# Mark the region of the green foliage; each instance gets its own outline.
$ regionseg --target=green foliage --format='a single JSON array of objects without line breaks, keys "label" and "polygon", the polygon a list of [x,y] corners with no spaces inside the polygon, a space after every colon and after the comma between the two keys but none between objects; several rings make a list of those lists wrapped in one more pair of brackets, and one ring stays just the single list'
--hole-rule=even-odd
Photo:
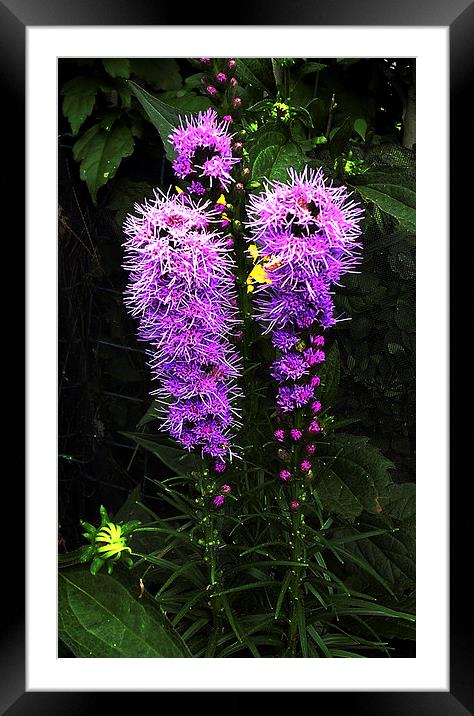
[{"label": "green foliage", "polygon": [[145,592],[141,595],[139,583],[124,573],[92,576],[84,567],[78,566],[61,571],[59,575],[59,638],[78,657],[111,658],[182,658],[191,656],[184,643],[163,614],[152,597]]},{"label": "green foliage", "polygon": [[80,170],[81,178],[87,183],[92,199],[96,200],[98,189],[106,184],[109,179],[114,177],[122,159],[131,155],[134,147],[134,141],[132,133],[126,125],[121,123],[117,123],[110,127],[103,129],[98,123],[86,131],[74,146],[74,157],[80,164]]},{"label": "green foliage", "polygon": [[[69,63],[62,85],[65,134],[93,200],[98,202],[97,223],[103,230],[96,248],[98,261],[87,277],[113,294],[108,303],[97,300],[103,334],[94,355],[114,389],[105,391],[99,382],[95,399],[105,402],[108,437],[126,453],[126,461],[112,452],[129,495],[114,517],[116,523],[141,521],[128,540],[133,559],[130,572],[118,564],[112,575],[88,573],[91,550],[83,546],[60,557],[60,638],[77,657],[266,657],[353,658],[397,655],[397,639],[414,640],[415,570],[414,397],[415,162],[413,148],[403,146],[405,131],[401,97],[412,81],[412,62],[342,58],[244,58],[237,60],[236,75],[243,109],[233,125],[245,145],[239,170],[247,167],[251,176],[239,175],[248,191],[259,191],[264,178],[285,181],[289,168],[320,167],[336,184],[347,183],[366,210],[361,273],[348,275],[335,295],[338,316],[352,319],[338,323],[321,368],[322,427],[299,524],[277,479],[281,465],[273,440],[274,396],[266,373],[275,353],[267,337],[255,328],[244,290],[239,297],[245,307],[244,426],[239,436],[243,459],[234,461],[222,480],[233,485],[224,511],[212,512],[211,501],[219,482],[211,469],[156,430],[156,404],[147,405],[149,383],[141,350],[131,337],[132,327],[123,318],[120,228],[134,202],[153,195],[153,187],[169,185],[164,157],[174,159],[168,137],[181,116],[213,106],[202,85],[204,69],[196,60],[113,59]],[[144,469],[132,492],[128,473],[138,460]],[[251,265],[242,254],[238,235],[236,245],[241,274]],[[244,223],[243,203],[234,193],[235,218]],[[101,451],[95,448],[83,461],[87,469]],[[100,433],[100,420],[94,415],[93,433]],[[99,462],[97,485],[107,472]],[[295,524],[302,538],[294,546]],[[339,432],[350,424],[352,435]]]}]

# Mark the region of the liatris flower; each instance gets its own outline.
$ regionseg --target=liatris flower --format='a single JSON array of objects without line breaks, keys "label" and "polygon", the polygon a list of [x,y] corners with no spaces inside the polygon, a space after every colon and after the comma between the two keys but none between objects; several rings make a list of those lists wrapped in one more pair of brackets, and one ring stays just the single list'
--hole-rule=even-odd
[{"label": "liatris flower", "polygon": [[315,171],[307,167],[300,175],[290,168],[288,183],[269,182],[262,193],[250,197],[248,208],[250,234],[249,241],[257,246],[260,255],[272,257],[271,284],[258,289],[256,303],[260,321],[270,329],[301,332],[316,322],[324,328],[334,324],[333,305],[330,289],[345,273],[353,271],[359,260],[360,244],[357,240],[361,233],[359,225],[363,212],[350,198],[345,187],[335,187],[326,181],[321,170]]},{"label": "liatris flower", "polygon": [[212,503],[215,508],[219,508],[223,506],[225,501],[225,497],[222,495],[217,495],[213,498]]},{"label": "liatris flower", "polygon": [[276,429],[274,432],[274,436],[277,441],[279,442],[283,442],[285,439],[285,431],[282,429]]},{"label": "liatris flower", "polygon": [[[315,392],[321,381],[315,373],[317,366],[325,360],[324,338],[313,329],[330,327],[336,323],[331,289],[343,275],[354,270],[360,258],[360,223],[363,211],[351,199],[345,187],[335,187],[325,179],[321,170],[315,171],[306,167],[300,175],[290,168],[288,182],[267,182],[262,193],[250,197],[247,208],[249,235],[248,239],[253,251],[254,263],[259,256],[265,258],[252,269],[265,273],[255,290],[255,302],[258,320],[272,335],[272,342],[281,355],[272,363],[271,374],[278,383],[276,399],[280,421],[288,414],[288,428],[292,423],[292,413],[300,410],[300,429],[292,428],[289,435],[294,442],[301,440],[304,430],[311,434],[320,432],[321,428],[315,416],[322,408],[320,401],[315,399]],[[302,471],[311,474],[311,463],[306,459],[298,464]],[[307,449],[308,455],[315,451],[315,445],[311,442]]]},{"label": "liatris flower", "polygon": [[290,471],[286,469],[282,469],[279,474],[281,480],[285,482],[290,480],[292,476],[292,475]]},{"label": "liatris flower", "polygon": [[179,197],[156,194],[153,201],[135,205],[136,216],[128,215],[124,228],[127,239],[124,245],[126,256],[124,267],[130,272],[125,301],[132,315],[139,319],[138,338],[150,343],[150,364],[154,378],[161,386],[151,394],[155,394],[163,420],[161,429],[166,430],[188,450],[198,449],[223,463],[223,458],[231,454],[231,444],[238,422],[237,399],[241,396],[235,382],[240,373],[240,359],[229,340],[229,335],[237,324],[235,289],[233,283],[234,266],[223,238],[210,227],[218,221],[218,215],[205,204],[193,203],[190,198],[185,204]]},{"label": "liatris flower", "polygon": [[[203,112],[199,112],[197,116],[187,117],[180,122],[180,126],[175,128],[169,136],[169,140],[178,155],[173,164],[173,168],[177,176],[183,179],[207,178],[211,186],[214,179],[219,182],[221,188],[226,190],[233,179],[230,173],[234,164],[241,161],[239,157],[234,157],[232,151],[232,139],[234,135],[228,132],[229,121],[220,121],[216,111],[212,108]],[[215,88],[207,87],[208,94],[215,94]]]}]

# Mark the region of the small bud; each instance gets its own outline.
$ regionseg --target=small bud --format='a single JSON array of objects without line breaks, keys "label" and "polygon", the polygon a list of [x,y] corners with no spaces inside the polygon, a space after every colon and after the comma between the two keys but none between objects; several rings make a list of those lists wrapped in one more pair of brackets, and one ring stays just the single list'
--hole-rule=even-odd
[{"label": "small bud", "polygon": [[298,442],[301,438],[303,434],[300,430],[296,428],[292,428],[290,431],[290,435],[291,439],[295,442]]},{"label": "small bud", "polygon": [[315,413],[317,413],[321,411],[322,406],[320,401],[314,401],[311,405],[311,410]]},{"label": "small bud", "polygon": [[208,85],[206,89],[207,93],[211,96],[213,96],[215,95],[217,91],[215,87],[211,85]]},{"label": "small bud", "polygon": [[306,450],[307,454],[312,455],[316,450],[317,449],[316,444],[312,443],[308,443],[306,446]]},{"label": "small bud", "polygon": [[300,505],[299,501],[295,500],[294,500],[290,502],[290,509],[293,510],[297,510],[300,506]]},{"label": "small bud", "polygon": [[240,141],[236,141],[238,142],[235,142],[233,147],[235,151],[240,151],[243,147],[243,143]]},{"label": "small bud", "polygon": [[231,115],[225,114],[222,119],[226,122],[231,123],[233,122],[233,119]]},{"label": "small bud", "polygon": [[236,78],[234,77],[233,77],[229,80],[229,84],[233,87],[237,86],[238,83]]},{"label": "small bud", "polygon": [[230,70],[232,70],[235,68],[236,64],[236,60],[234,59],[229,59],[227,65]]},{"label": "small bud", "polygon": [[223,484],[220,489],[221,493],[226,494],[231,493],[231,487],[227,484]]},{"label": "small bud", "polygon": [[232,102],[233,106],[237,109],[241,107],[242,102],[241,98],[237,97],[235,97]]},{"label": "small bud", "polygon": [[274,431],[274,435],[275,439],[279,442],[283,442],[285,439],[285,433],[284,429],[278,429]]},{"label": "small bud", "polygon": [[225,497],[222,495],[216,495],[213,500],[212,502],[214,507],[219,508],[223,506],[225,501]]},{"label": "small bud", "polygon": [[199,58],[199,61],[203,64],[209,64],[210,62],[210,58]]},{"label": "small bud", "polygon": [[240,191],[244,190],[244,184],[240,182],[237,182],[235,186],[236,190]]},{"label": "small bud", "polygon": [[221,460],[217,460],[214,465],[214,469],[216,473],[222,473],[226,470],[226,466],[227,467],[225,462]]},{"label": "small bud", "polygon": [[290,480],[292,476],[291,472],[286,469],[284,469],[280,471],[279,476],[282,481],[286,482]]},{"label": "small bud", "polygon": [[216,74],[216,80],[221,84],[225,82],[227,79],[226,73],[220,72]]},{"label": "small bud", "polygon": [[303,460],[300,464],[300,467],[303,472],[308,472],[311,468],[312,467],[311,463],[307,460]]}]

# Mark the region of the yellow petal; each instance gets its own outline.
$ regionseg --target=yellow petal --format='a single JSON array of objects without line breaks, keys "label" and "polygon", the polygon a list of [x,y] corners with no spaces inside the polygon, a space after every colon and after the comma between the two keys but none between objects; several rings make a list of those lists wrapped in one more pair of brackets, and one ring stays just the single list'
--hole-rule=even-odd
[{"label": "yellow petal", "polygon": [[252,270],[249,275],[255,282],[260,283],[272,283],[264,267],[260,264],[256,264]]},{"label": "yellow petal", "polygon": [[177,190],[178,195],[182,193],[183,193],[183,191],[180,187],[176,186],[175,185],[176,192]]},{"label": "yellow petal", "polygon": [[258,258],[259,252],[257,247],[255,244],[251,244],[248,249],[248,251],[250,255],[254,261]]},{"label": "yellow petal", "polygon": [[222,193],[219,198],[218,198],[216,203],[219,204],[223,204],[225,207],[226,205],[226,200],[224,195]]}]

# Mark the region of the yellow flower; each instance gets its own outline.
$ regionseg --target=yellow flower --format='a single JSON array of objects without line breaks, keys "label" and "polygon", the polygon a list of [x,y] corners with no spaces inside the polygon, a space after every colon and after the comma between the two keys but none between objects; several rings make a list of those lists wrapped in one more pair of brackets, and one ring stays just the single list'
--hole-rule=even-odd
[{"label": "yellow flower", "polygon": [[222,193],[219,198],[218,198],[216,203],[219,204],[221,204],[225,206],[227,205],[226,199],[224,195]]}]

